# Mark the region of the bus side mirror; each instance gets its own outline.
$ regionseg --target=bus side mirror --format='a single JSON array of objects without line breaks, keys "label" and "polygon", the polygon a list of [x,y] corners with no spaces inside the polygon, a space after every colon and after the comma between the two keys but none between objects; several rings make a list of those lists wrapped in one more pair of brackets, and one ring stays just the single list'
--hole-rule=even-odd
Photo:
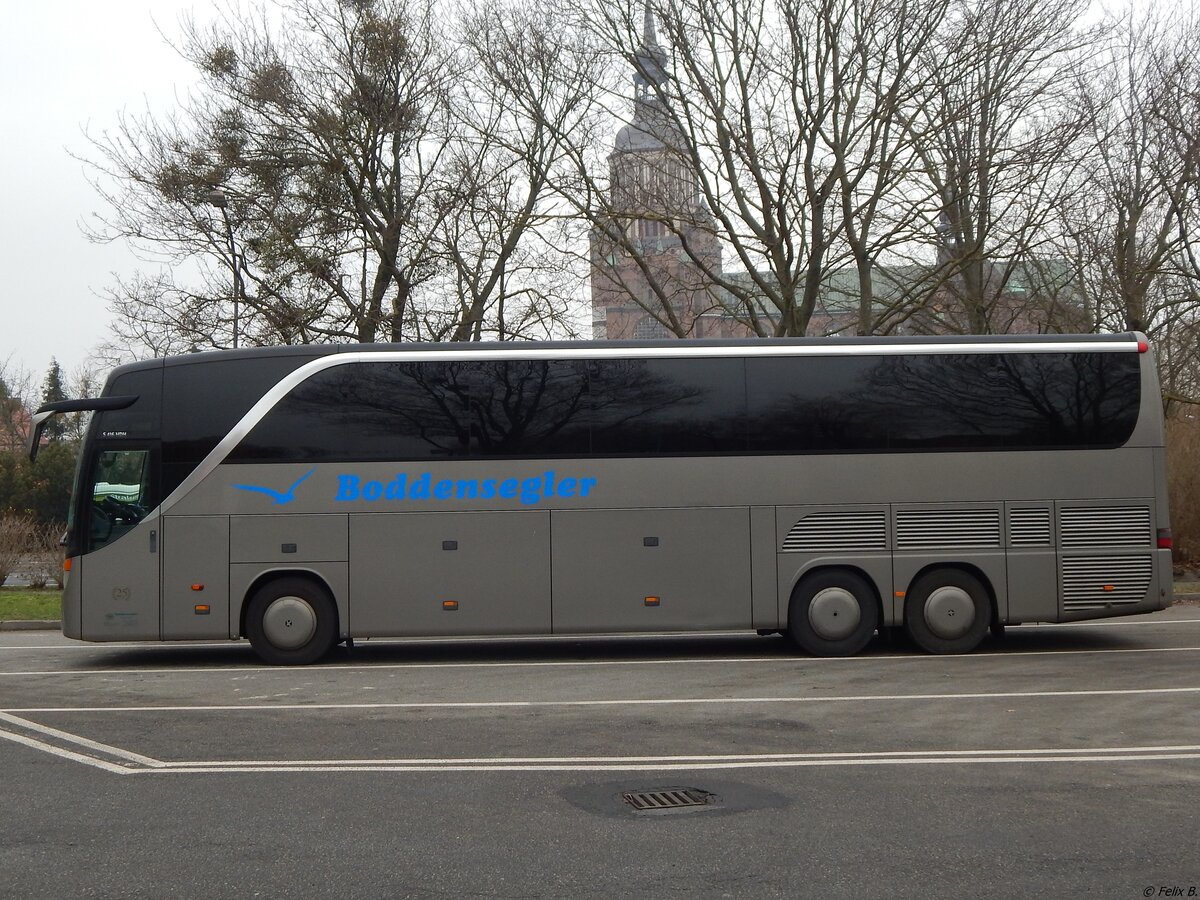
[{"label": "bus side mirror", "polygon": [[55,415],[55,411],[43,411],[35,414],[32,418],[29,433],[27,447],[28,458],[32,462],[36,459],[45,425],[49,418]]},{"label": "bus side mirror", "polygon": [[128,408],[138,400],[138,394],[128,396],[114,396],[90,399],[65,400],[43,404],[32,417],[29,432],[27,451],[31,461],[35,460],[40,444],[41,438],[46,421],[52,416],[58,413],[117,410]]}]

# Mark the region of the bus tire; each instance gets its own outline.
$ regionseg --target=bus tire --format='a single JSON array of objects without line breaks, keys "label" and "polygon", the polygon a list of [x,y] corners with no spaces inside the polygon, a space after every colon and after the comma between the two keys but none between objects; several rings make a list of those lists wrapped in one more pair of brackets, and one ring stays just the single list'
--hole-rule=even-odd
[{"label": "bus tire", "polygon": [[335,643],[338,631],[336,607],[328,591],[310,579],[296,576],[286,576],[272,579],[258,588],[250,600],[246,615],[246,633],[253,648],[264,661],[272,665],[307,665],[324,657]]},{"label": "bus tire", "polygon": [[825,657],[850,656],[858,653],[869,643],[879,624],[879,608],[874,590],[864,577],[854,572],[843,570],[824,570],[803,578],[793,591],[789,605],[788,634],[795,643],[811,655]]},{"label": "bus tire", "polygon": [[977,577],[960,569],[940,569],[923,574],[912,584],[906,595],[904,611],[905,628],[912,641],[923,651],[933,654],[958,654],[972,652],[980,643],[993,623],[988,591]]}]

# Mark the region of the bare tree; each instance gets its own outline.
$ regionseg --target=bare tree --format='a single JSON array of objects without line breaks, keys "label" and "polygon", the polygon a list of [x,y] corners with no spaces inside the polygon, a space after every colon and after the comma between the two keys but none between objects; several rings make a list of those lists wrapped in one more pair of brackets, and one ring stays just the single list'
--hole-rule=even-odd
[{"label": "bare tree", "polygon": [[[1040,0],[956,0],[924,62],[926,89],[918,94],[907,122],[923,164],[920,175],[933,189],[937,203],[928,210],[927,234],[933,237],[937,259],[926,283],[926,328],[974,333],[1006,331],[1025,313],[1023,302],[1037,273],[1036,260],[1053,253],[1055,210],[1067,198],[1077,142],[1087,121],[1070,101],[1069,88],[1094,44],[1095,34],[1077,26],[1086,0],[1052,3]],[[1063,290],[1052,278],[1041,286]]]},{"label": "bare tree", "polygon": [[[911,197],[912,137],[898,116],[911,108],[921,83],[915,62],[929,49],[949,0],[740,0],[732,5],[708,0],[652,1],[636,8],[573,0],[566,33],[589,36],[595,55],[607,62],[587,96],[598,115],[633,119],[618,132],[608,171],[594,165],[595,131],[586,131],[587,142],[557,130],[556,138],[580,169],[563,193],[593,228],[593,265],[672,335],[690,336],[697,317],[718,306],[760,336],[806,334],[831,271],[854,264],[864,309],[860,330],[875,331],[873,281],[879,260],[889,247],[910,238],[913,218]],[[633,74],[633,104],[612,71]],[[538,108],[538,98],[528,94],[522,101]]]},{"label": "bare tree", "polygon": [[1197,284],[1200,280],[1200,77],[1200,23],[1160,9],[1127,14],[1114,23],[1113,38],[1093,76],[1077,85],[1077,104],[1088,112],[1090,124],[1086,161],[1071,202],[1063,206],[1070,246],[1092,303],[1092,314],[1098,326],[1156,334],[1165,329],[1174,334],[1188,331],[1197,313]]},{"label": "bare tree", "polygon": [[1155,279],[1149,291],[1151,297],[1150,308],[1170,312],[1156,317],[1151,330],[1151,336],[1155,341],[1165,409],[1170,414],[1187,408],[1193,416],[1200,405],[1200,316],[1196,315],[1200,307],[1200,279],[1164,273]]},{"label": "bare tree", "polygon": [[36,524],[31,516],[4,512],[0,516],[0,586],[11,576],[16,573],[30,551]]},{"label": "bare tree", "polygon": [[[936,46],[951,0],[823,0],[799,11],[802,18],[815,24],[811,40],[813,86],[804,93],[810,108],[828,102],[828,124],[816,129],[836,179],[837,223],[855,272],[857,307],[855,330],[862,335],[886,331],[905,312],[907,293],[891,291],[887,303],[875,291],[875,281],[881,260],[898,247],[912,242],[926,223],[919,210],[928,200],[931,186],[912,181],[911,174],[921,161],[912,135],[905,127],[905,113],[928,92],[933,73],[920,66]],[[789,19],[793,34],[800,23]]]},{"label": "bare tree", "polygon": [[[537,220],[513,200],[512,168],[494,163],[475,169],[478,130],[464,125],[470,58],[446,33],[444,11],[422,0],[281,0],[269,7],[228,8],[222,21],[208,29],[186,22],[179,50],[203,75],[200,88],[173,118],[124,119],[117,131],[95,139],[99,188],[110,209],[93,232],[97,240],[127,239],[175,269],[170,275],[140,275],[110,292],[120,335],[156,353],[244,343],[289,343],[460,338],[518,334],[529,316],[519,298],[506,305],[521,307],[500,330],[483,312],[501,293],[507,266]],[[471,255],[500,262],[491,277],[459,278]],[[470,232],[474,249],[454,255],[455,238]],[[524,184],[530,196],[540,200],[542,183]]]},{"label": "bare tree", "polygon": [[[832,226],[824,219],[834,178],[820,171],[812,150],[817,133],[810,120],[795,128],[796,83],[791,77],[803,67],[794,52],[797,46],[780,10],[764,0],[728,5],[702,0],[678,3],[647,3],[644,22],[631,10],[588,2],[580,13],[607,51],[633,70],[638,88],[630,150],[643,135],[656,140],[640,180],[642,210],[653,209],[658,199],[643,186],[672,182],[657,176],[675,166],[690,182],[687,193],[696,195],[694,216],[669,216],[653,224],[671,233],[692,265],[713,284],[728,310],[756,334],[803,334],[812,310],[811,290],[806,301],[805,283],[819,276]],[[650,277],[645,234],[620,227],[631,218],[617,185],[589,184],[587,215]],[[697,223],[734,259],[731,270],[711,253],[710,241],[687,242]],[[660,302],[670,323],[672,296],[660,286],[648,299]],[[660,24],[667,46],[660,47],[650,26]]]},{"label": "bare tree", "polygon": [[[436,240],[447,292],[461,304],[449,333],[454,340],[478,339],[486,327],[499,338],[579,334],[573,314],[581,307],[580,296],[585,276],[573,247],[580,241],[581,226],[555,194],[554,183],[562,174],[561,145],[553,139],[556,133],[580,134],[580,72],[561,58],[569,49],[556,32],[556,20],[543,6],[517,4],[505,7],[463,8],[454,30],[460,40],[462,78],[453,94],[453,116],[460,134],[441,176],[442,192],[454,213],[443,218]],[[537,98],[537,106],[513,102],[515,95]]]},{"label": "bare tree", "polygon": [[34,395],[34,376],[10,359],[0,362],[0,453],[18,453],[23,447],[29,424],[29,414]]},{"label": "bare tree", "polygon": [[401,253],[401,229],[416,213],[422,177],[420,142],[430,134],[439,111],[437,39],[429,16],[396,3],[331,4],[300,0],[277,7],[284,20],[278,25],[265,6],[249,11],[227,8],[224,20],[206,30],[187,21],[179,50],[203,75],[200,89],[172,119],[124,119],[118,131],[95,140],[106,179],[98,186],[111,209],[96,232],[98,239],[130,238],[152,255],[176,264],[203,259],[200,291],[180,287],[165,277],[116,286],[115,304],[135,336],[167,335],[168,348],[231,344],[235,302],[243,339],[252,343],[289,343],[341,338],[371,340],[401,319],[415,273],[409,258],[421,252]]},{"label": "bare tree", "polygon": [[[1115,123],[1130,96],[1109,58],[1096,59],[1098,30],[1078,27],[1085,0],[659,0],[619,5],[573,0],[554,5],[515,0],[449,13],[416,0],[284,0],[277,13],[186,32],[180,50],[205,73],[204,85],[174,120],[127,120],[117,133],[99,140],[112,210],[96,236],[130,238],[178,266],[171,274],[139,275],[113,290],[122,337],[161,353],[232,343],[235,298],[247,342],[543,337],[578,333],[574,317],[590,267],[593,296],[621,297],[646,333],[696,337],[716,318],[763,337],[828,332],[1074,330],[1125,321],[1155,323],[1154,302],[1181,312],[1195,266],[1195,37],[1140,63],[1154,87],[1125,118],[1157,123],[1145,152],[1145,183],[1156,192],[1122,223],[1107,223],[1132,151]],[[1116,226],[1134,229],[1120,255],[1102,250]],[[827,309],[840,292],[843,318],[833,325]],[[1162,273],[1154,290],[1137,272]],[[223,210],[209,204],[215,187],[225,196]],[[1107,258],[1113,285],[1098,282]]]},{"label": "bare tree", "polygon": [[[641,263],[641,285],[619,284],[633,300],[646,303],[652,315],[665,314],[665,326],[682,337],[688,330],[680,321],[670,321],[670,304],[645,299],[648,292],[664,298],[670,290],[641,255],[639,220],[652,206],[662,218],[666,198],[660,196],[639,205],[635,198],[648,200],[644,187],[599,175],[611,138],[615,104],[621,106],[620,76],[632,70],[579,19],[579,11],[518,0],[469,17],[465,37],[479,64],[474,95],[487,98],[492,124],[481,130],[478,139],[519,164],[519,184],[544,184],[551,193],[543,201],[537,231],[547,241],[542,251],[554,250],[562,272],[577,272],[589,262],[587,256],[569,249],[580,238],[580,225],[591,228],[592,256],[632,252]],[[656,138],[643,135],[657,149],[656,156],[671,155]],[[613,284],[626,279],[614,269]],[[581,277],[573,275],[575,287],[583,286]]]}]

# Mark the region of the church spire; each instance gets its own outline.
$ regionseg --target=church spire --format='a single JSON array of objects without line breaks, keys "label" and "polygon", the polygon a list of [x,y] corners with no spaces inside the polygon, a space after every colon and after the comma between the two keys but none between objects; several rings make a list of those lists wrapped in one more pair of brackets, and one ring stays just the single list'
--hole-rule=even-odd
[{"label": "church spire", "polygon": [[661,87],[667,81],[666,68],[666,54],[657,41],[654,17],[650,0],[645,0],[642,43],[634,55],[635,120],[639,118],[644,104],[656,105],[656,87]]}]

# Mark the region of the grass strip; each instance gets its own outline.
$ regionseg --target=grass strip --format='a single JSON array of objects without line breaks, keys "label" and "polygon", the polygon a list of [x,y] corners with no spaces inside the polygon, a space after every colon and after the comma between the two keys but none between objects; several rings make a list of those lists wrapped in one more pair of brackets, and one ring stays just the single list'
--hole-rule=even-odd
[{"label": "grass strip", "polygon": [[44,589],[40,590],[13,588],[0,588],[0,621],[27,620],[57,620],[61,618],[62,592],[55,589]]}]

